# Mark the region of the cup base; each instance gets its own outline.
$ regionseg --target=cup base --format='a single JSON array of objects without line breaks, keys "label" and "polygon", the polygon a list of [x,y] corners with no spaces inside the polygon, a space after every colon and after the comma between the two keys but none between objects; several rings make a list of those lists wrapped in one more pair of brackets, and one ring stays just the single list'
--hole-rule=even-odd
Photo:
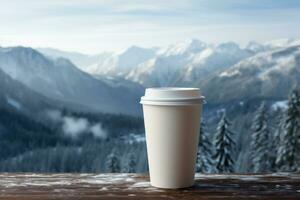
[{"label": "cup base", "polygon": [[150,185],[157,188],[166,189],[180,189],[189,188],[193,186],[194,186],[194,182],[187,184],[179,184],[173,185],[161,184],[151,183],[150,181]]}]

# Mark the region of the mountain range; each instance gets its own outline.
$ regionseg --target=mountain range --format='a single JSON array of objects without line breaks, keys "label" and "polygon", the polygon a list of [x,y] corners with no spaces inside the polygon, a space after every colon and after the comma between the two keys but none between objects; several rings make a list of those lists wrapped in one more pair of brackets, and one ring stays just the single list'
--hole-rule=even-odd
[{"label": "mountain range", "polygon": [[[135,83],[139,84],[143,87],[189,86],[201,88],[209,103],[216,104],[253,97],[282,99],[286,97],[293,86],[298,84],[299,74],[299,50],[300,40],[290,39],[283,39],[271,41],[263,43],[253,42],[249,42],[246,46],[242,47],[234,42],[230,42],[218,44],[209,44],[196,39],[192,39],[160,48],[144,48],[133,46],[119,53],[106,53],[106,57],[98,53],[98,58],[92,64],[77,66],[82,70],[101,80],[109,78],[111,80],[127,80],[130,84]],[[54,56],[58,57],[59,54],[52,54],[41,49],[41,52],[49,56]],[[64,56],[72,61],[72,57],[65,53],[60,56]]]},{"label": "mountain range", "polygon": [[213,103],[220,103],[229,102],[233,100],[242,100],[254,98],[271,99],[281,99],[286,98],[292,89],[300,84],[300,45],[281,48],[276,50],[271,50],[259,53],[253,56],[243,60],[227,69],[217,73],[205,80],[199,83],[200,87],[203,88],[203,91],[206,95],[207,100]]},{"label": "mountain range", "polygon": [[69,59],[74,63],[78,63],[78,67],[82,70],[95,76],[101,76],[120,77],[140,84],[146,87],[168,86],[181,85],[189,85],[195,81],[205,78],[208,75],[217,70],[228,67],[249,56],[253,55],[253,53],[247,49],[242,49],[236,44],[232,42],[225,43],[218,45],[207,44],[201,41],[194,39],[193,39],[177,43],[164,48],[144,48],[133,46],[118,54],[114,53],[107,53],[89,56],[91,58],[90,62],[96,57],[98,57],[94,63],[89,65],[81,65],[85,61],[78,62],[79,55],[75,60],[74,57],[74,53],[67,54],[66,52],[56,51],[55,50],[49,51],[49,49],[37,49],[41,52],[51,57],[65,57]]},{"label": "mountain range", "polygon": [[[10,77],[10,81],[28,88],[20,91],[30,91],[52,101],[62,102],[66,105],[76,105],[76,109],[88,110],[94,112],[120,113],[132,115],[141,115],[141,108],[138,102],[143,93],[145,87],[164,87],[169,86],[200,87],[206,97],[208,104],[219,105],[233,101],[240,101],[257,97],[265,99],[279,100],[285,99],[292,87],[299,84],[300,76],[299,71],[300,41],[288,39],[263,43],[251,42],[244,47],[232,42],[217,44],[209,44],[198,40],[192,39],[162,48],[144,48],[133,46],[119,53],[105,53],[94,55],[87,55],[74,52],[68,52],[46,48],[37,49],[22,47],[0,47],[0,69],[5,75]],[[33,101],[42,97],[28,97],[28,101]],[[11,99],[11,95],[6,95],[5,99]],[[13,98],[17,101],[17,96]]]},{"label": "mountain range", "polygon": [[[10,47],[6,48],[0,48],[0,69],[13,79],[24,85],[28,88],[51,99],[82,105],[83,108],[87,107],[91,111],[97,111],[115,113],[120,113],[136,115],[139,111],[138,106],[138,98],[142,93],[142,87],[137,84],[131,84],[131,89],[129,89],[121,83],[112,85],[103,80],[97,79],[89,74],[84,72],[79,69],[71,62],[67,59],[63,58],[52,59],[45,56],[34,49],[22,47]],[[123,107],[125,103],[127,107]]]}]

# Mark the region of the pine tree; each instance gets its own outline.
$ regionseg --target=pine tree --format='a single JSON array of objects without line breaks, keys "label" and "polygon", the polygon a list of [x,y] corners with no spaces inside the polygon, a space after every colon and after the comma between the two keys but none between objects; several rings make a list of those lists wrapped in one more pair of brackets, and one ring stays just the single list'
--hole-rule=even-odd
[{"label": "pine tree", "polygon": [[120,162],[118,157],[114,151],[112,151],[111,154],[108,155],[106,161],[106,167],[107,171],[111,173],[115,173],[120,172]]},{"label": "pine tree", "polygon": [[226,117],[225,111],[218,125],[217,130],[214,141],[215,151],[215,153],[213,157],[215,161],[216,165],[216,171],[220,173],[230,173],[234,171],[234,163],[233,156],[235,149],[235,145],[236,145],[233,139],[232,140],[233,134],[229,129],[230,124]]},{"label": "pine tree", "polygon": [[300,144],[299,140],[300,136],[300,96],[298,90],[294,89],[291,94],[289,98],[288,104],[288,108],[286,112],[283,124],[283,131],[280,143],[280,146],[278,150],[278,155],[276,163],[279,167],[281,171],[296,171],[300,170],[299,167],[300,163],[299,158],[300,160]]},{"label": "pine tree", "polygon": [[134,173],[136,172],[137,162],[136,164],[136,159],[133,153],[131,153],[129,157],[129,158],[126,169],[125,169],[127,173]]},{"label": "pine tree", "polygon": [[214,171],[214,168],[212,158],[212,152],[211,147],[212,149],[212,145],[207,135],[207,133],[205,127],[205,123],[202,121],[201,123],[199,137],[198,150],[197,155],[196,172],[206,173],[210,173]]},{"label": "pine tree", "polygon": [[251,144],[251,159],[252,163],[251,166],[252,170],[251,171],[255,173],[262,172],[267,172],[271,170],[271,156],[270,152],[271,146],[271,141],[270,133],[268,125],[268,118],[267,109],[264,102],[263,102],[256,112],[256,115],[253,122],[252,128],[253,130]]},{"label": "pine tree", "polygon": [[283,132],[283,118],[284,116],[282,110],[279,111],[281,112],[277,112],[278,116],[278,118],[276,121],[277,127],[275,131],[274,129],[274,134],[271,140],[270,157],[271,170],[272,172],[276,172],[276,171],[280,170],[278,166],[277,165],[276,161],[278,153],[278,150],[280,146],[281,136]]}]

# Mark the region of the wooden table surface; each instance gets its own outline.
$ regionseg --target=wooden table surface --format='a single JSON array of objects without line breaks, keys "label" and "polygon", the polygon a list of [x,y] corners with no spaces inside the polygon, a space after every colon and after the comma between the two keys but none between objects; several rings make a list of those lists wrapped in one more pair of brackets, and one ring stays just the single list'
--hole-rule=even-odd
[{"label": "wooden table surface", "polygon": [[270,199],[274,200],[279,199],[300,199],[300,174],[289,174],[285,173],[261,175],[210,175],[196,174],[196,182],[194,186],[190,188],[173,190],[160,189],[149,186],[149,176],[140,174],[20,174],[2,173],[0,176],[0,200],[27,200],[31,199],[35,200],[40,199],[70,199],[74,200],[81,199],[85,199],[89,200],[96,199],[140,199],[144,200],[149,199],[195,199],[199,200],[206,199]]}]

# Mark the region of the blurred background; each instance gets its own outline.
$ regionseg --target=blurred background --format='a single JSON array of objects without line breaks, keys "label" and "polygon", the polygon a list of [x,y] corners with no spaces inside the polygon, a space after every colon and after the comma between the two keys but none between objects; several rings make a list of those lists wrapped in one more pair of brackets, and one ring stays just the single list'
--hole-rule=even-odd
[{"label": "blurred background", "polygon": [[24,1],[18,0],[0,1],[0,171],[5,172],[148,172],[142,108],[138,101],[147,87],[199,87],[206,98],[201,124],[199,151],[197,158],[197,171],[204,173],[231,173],[300,171],[300,20],[300,2],[296,0],[277,1],[267,0],[229,0],[201,1],[191,0],[184,1],[168,0],[163,1],[129,0],[85,0],[50,0],[45,1],[31,0]]}]

